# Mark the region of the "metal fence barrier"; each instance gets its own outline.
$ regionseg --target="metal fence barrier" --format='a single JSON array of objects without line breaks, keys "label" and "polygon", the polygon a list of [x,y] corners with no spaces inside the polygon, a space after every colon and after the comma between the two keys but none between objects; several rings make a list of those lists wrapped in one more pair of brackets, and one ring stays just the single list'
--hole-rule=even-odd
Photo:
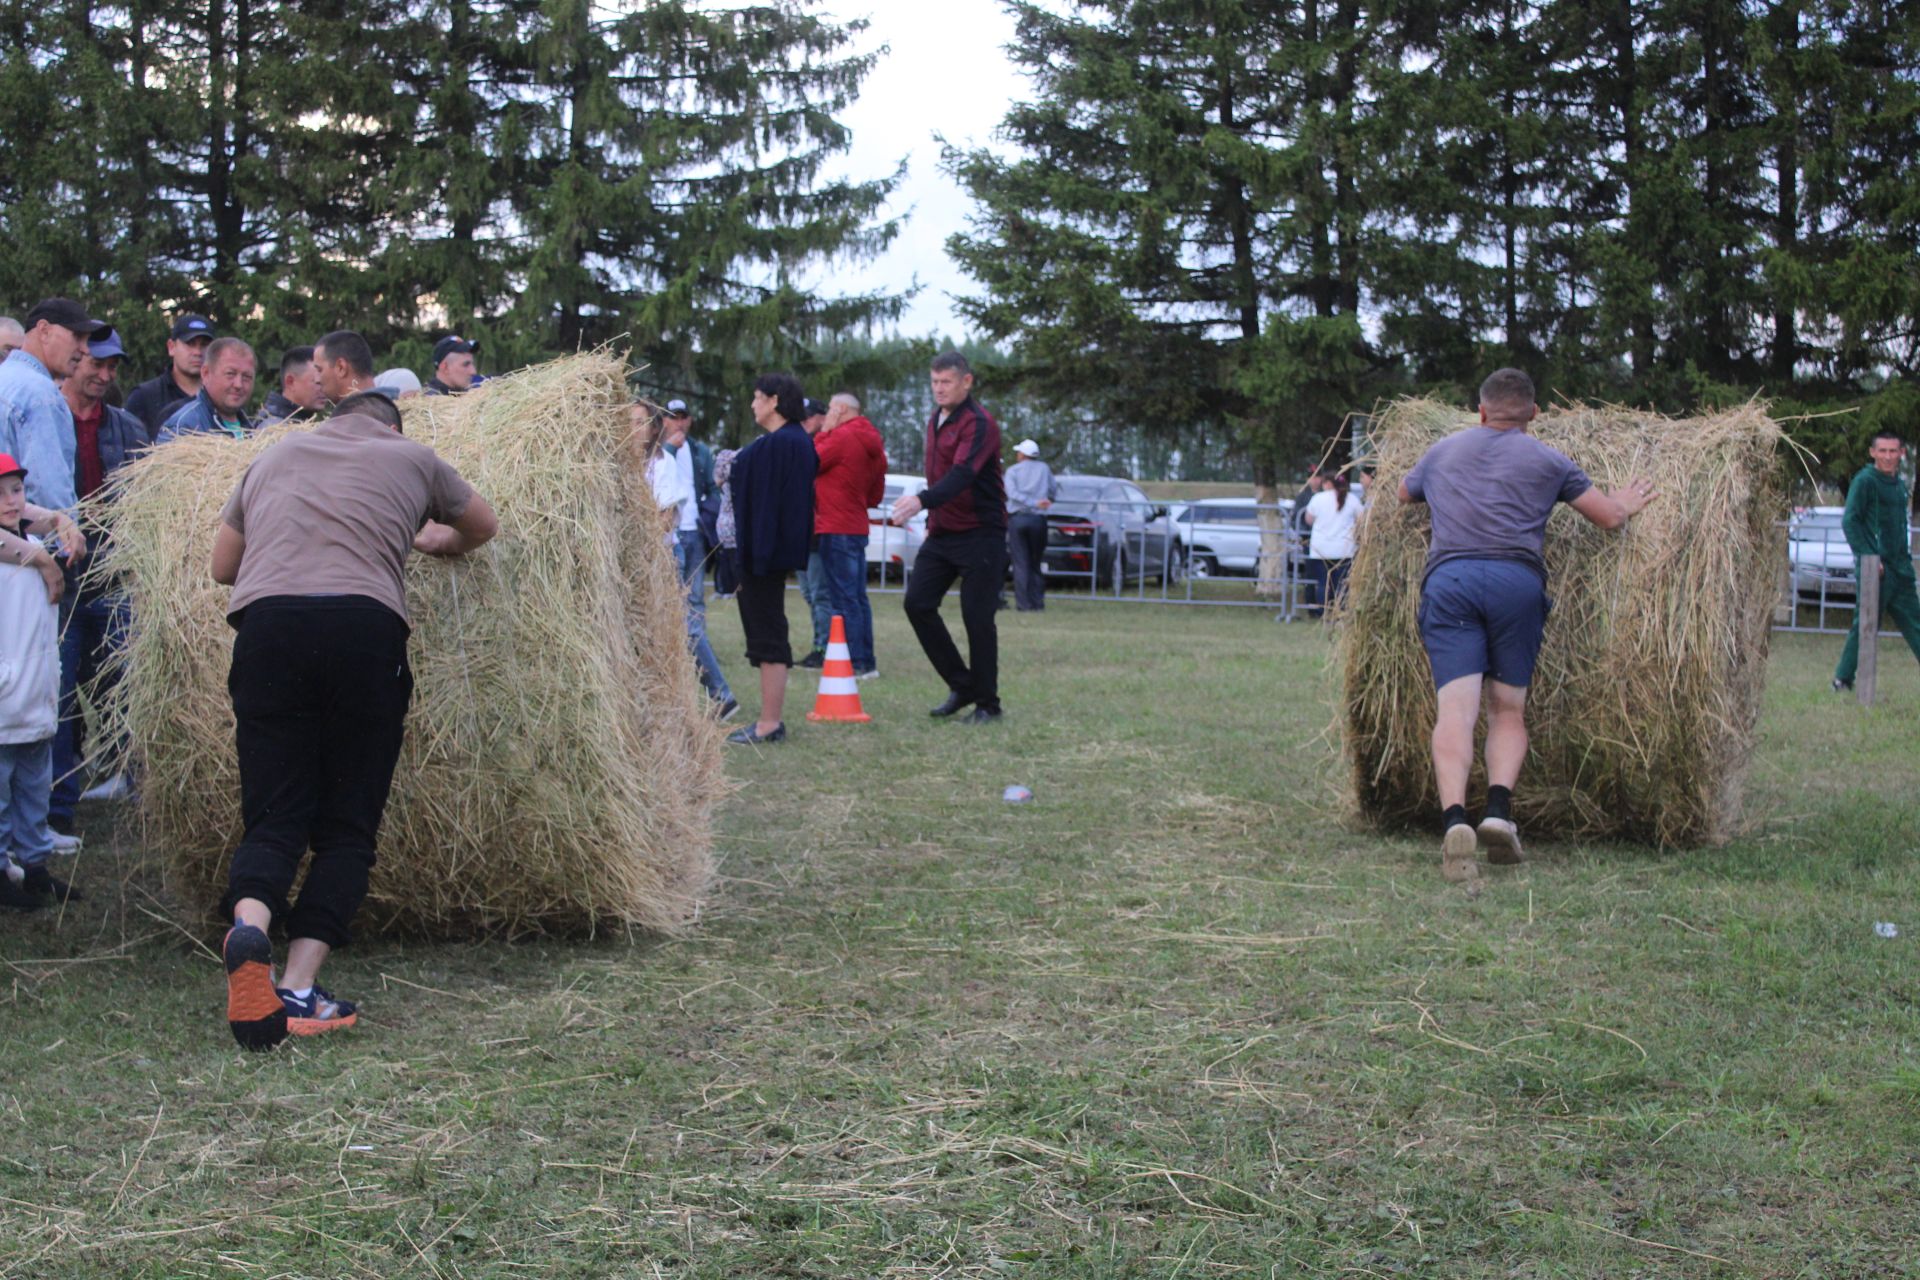
[{"label": "metal fence barrier", "polygon": [[[1284,622],[1319,617],[1318,577],[1307,553],[1307,530],[1293,528],[1291,506],[1234,503],[1235,512],[1255,511],[1257,520],[1169,520],[1161,503],[1143,512],[1137,502],[1074,502],[1071,513],[1049,522],[1068,529],[1050,529],[1045,560],[1048,594],[1093,601],[1265,609]],[[1777,521],[1788,534],[1773,627],[1777,631],[1841,635],[1851,626],[1855,609],[1854,557],[1836,518],[1821,512]],[[875,508],[869,550],[871,591],[902,592],[922,536],[884,523],[886,513]],[[1281,547],[1277,555],[1261,556],[1260,519],[1277,520]],[[1219,563],[1223,558],[1237,562],[1232,569]],[[1920,526],[1909,529],[1911,546]],[[1233,553],[1221,556],[1223,542]]]}]

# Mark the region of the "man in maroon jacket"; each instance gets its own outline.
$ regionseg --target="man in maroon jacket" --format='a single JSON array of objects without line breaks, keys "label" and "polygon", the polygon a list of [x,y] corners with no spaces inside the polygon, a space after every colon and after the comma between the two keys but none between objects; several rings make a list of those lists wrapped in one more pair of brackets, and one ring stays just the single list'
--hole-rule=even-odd
[{"label": "man in maroon jacket", "polygon": [[866,550],[871,524],[869,510],[883,501],[887,460],[884,444],[875,426],[862,414],[859,400],[845,391],[832,397],[821,429],[813,436],[819,462],[815,482],[815,532],[832,610],[844,619],[849,654],[857,679],[877,674],[872,617],[866,589]]},{"label": "man in maroon jacket", "polygon": [[[897,499],[890,515],[901,525],[923,509],[929,511],[928,536],[918,552],[905,596],[905,611],[930,661],[949,687],[949,697],[929,714],[944,719],[972,704],[971,723],[998,720],[1002,714],[997,688],[997,634],[995,613],[1006,575],[1008,551],[999,426],[972,397],[973,375],[965,357],[949,350],[931,362],[931,387],[937,408],[927,427],[925,458],[926,490]],[[962,616],[969,642],[970,663],[962,660],[939,611],[943,597],[956,578],[961,579]]]}]

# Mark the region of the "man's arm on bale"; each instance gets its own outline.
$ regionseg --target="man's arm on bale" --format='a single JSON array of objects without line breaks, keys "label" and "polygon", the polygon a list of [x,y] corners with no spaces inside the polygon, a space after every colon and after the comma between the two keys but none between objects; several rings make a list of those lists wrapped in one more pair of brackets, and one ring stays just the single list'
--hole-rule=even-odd
[{"label": "man's arm on bale", "polygon": [[1624,526],[1631,517],[1639,512],[1657,496],[1651,483],[1643,478],[1635,478],[1626,485],[1605,493],[1596,486],[1589,488],[1570,504],[1574,510],[1602,529],[1616,530]]},{"label": "man's arm on bale", "polygon": [[497,517],[488,503],[475,492],[459,516],[448,525],[429,521],[414,538],[414,549],[425,554],[448,556],[464,554],[478,548],[494,537],[498,531]]},{"label": "man's arm on bale", "polygon": [[245,538],[241,533],[223,520],[218,527],[211,557],[211,576],[218,585],[234,585],[245,549]]}]

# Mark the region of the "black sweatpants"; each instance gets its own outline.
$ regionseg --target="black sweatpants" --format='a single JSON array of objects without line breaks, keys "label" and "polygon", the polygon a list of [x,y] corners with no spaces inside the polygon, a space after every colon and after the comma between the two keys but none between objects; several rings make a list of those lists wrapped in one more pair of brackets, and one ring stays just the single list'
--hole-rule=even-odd
[{"label": "black sweatpants", "polygon": [[[953,692],[972,699],[977,706],[998,709],[996,610],[1007,568],[1007,533],[1003,528],[989,527],[961,533],[936,534],[926,539],[917,554],[904,599],[905,612],[931,664]],[[963,661],[940,614],[941,601],[956,578],[961,579],[961,611],[968,639],[970,661]]]},{"label": "black sweatpants", "polygon": [[1045,580],[1043,564],[1049,524],[1044,514],[1020,513],[1010,516],[1009,540],[1017,608],[1022,611],[1044,610]]},{"label": "black sweatpants", "polygon": [[[244,834],[232,857],[225,913],[241,898],[259,899],[286,922],[288,935],[342,947],[350,940],[350,925],[367,892],[377,836],[401,745],[414,680],[407,661],[408,626],[397,614],[369,598],[349,597],[271,597],[246,607],[234,645],[228,685],[235,711]],[[308,849],[314,856],[297,904],[286,901]]]}]

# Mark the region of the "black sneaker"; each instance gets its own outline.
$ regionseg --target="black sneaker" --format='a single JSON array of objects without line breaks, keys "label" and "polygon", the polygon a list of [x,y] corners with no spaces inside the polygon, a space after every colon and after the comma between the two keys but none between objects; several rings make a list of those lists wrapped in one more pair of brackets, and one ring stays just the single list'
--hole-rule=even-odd
[{"label": "black sneaker", "polygon": [[77,834],[73,818],[69,815],[49,815],[47,823],[50,830],[59,835],[73,836]]},{"label": "black sneaker", "polygon": [[715,713],[717,720],[724,722],[732,718],[739,711],[739,702],[730,696],[722,700],[716,700],[717,709]]},{"label": "black sneaker", "polygon": [[758,734],[757,724],[750,724],[729,734],[726,740],[729,744],[744,745],[775,744],[784,742],[787,736],[784,721],[765,735]]},{"label": "black sneaker", "polygon": [[800,668],[812,670],[819,670],[824,667],[825,655],[824,650],[815,648],[796,664]]},{"label": "black sneaker", "polygon": [[0,908],[22,912],[38,911],[44,904],[44,898],[27,891],[7,874],[0,874]]},{"label": "black sneaker", "polygon": [[43,864],[26,867],[22,887],[27,893],[61,902],[80,901],[85,896],[67,882],[52,875]]},{"label": "black sneaker", "polygon": [[990,706],[977,706],[973,712],[964,718],[965,723],[979,724],[996,722],[1000,720],[1003,714],[1001,709],[998,705]]},{"label": "black sneaker", "polygon": [[1843,680],[1837,677],[1831,681],[1831,688],[1834,693],[1847,693],[1854,691],[1854,682],[1850,680]]}]

